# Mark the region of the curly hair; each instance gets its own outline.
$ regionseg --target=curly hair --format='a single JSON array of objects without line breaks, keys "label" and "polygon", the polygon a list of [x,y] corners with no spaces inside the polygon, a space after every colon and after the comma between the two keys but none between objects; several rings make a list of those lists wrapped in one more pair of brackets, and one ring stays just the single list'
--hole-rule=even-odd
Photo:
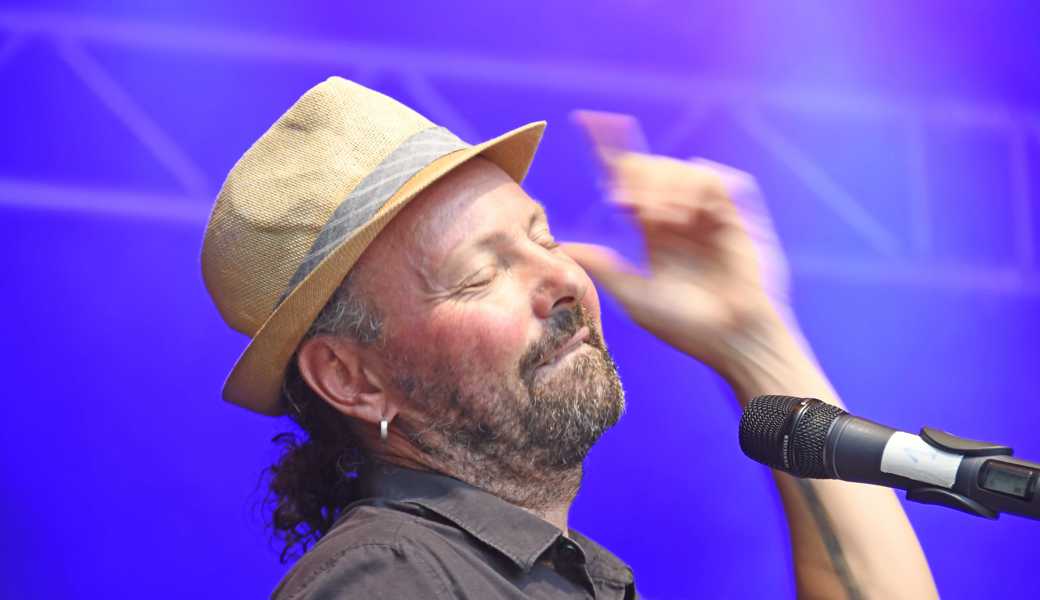
[{"label": "curly hair", "polygon": [[[282,564],[303,554],[329,530],[347,505],[358,498],[357,473],[365,458],[365,452],[352,430],[350,419],[338,411],[314,392],[302,377],[294,354],[288,365],[282,388],[282,400],[289,409],[288,415],[298,430],[279,433],[271,441],[282,450],[277,462],[264,470],[262,477],[269,479],[265,508],[270,511],[269,525],[274,542],[283,544],[279,557]],[[382,317],[371,308],[356,287],[356,268],[338,288],[304,336],[304,340],[320,335],[342,336],[364,345],[376,344],[382,337]]]}]

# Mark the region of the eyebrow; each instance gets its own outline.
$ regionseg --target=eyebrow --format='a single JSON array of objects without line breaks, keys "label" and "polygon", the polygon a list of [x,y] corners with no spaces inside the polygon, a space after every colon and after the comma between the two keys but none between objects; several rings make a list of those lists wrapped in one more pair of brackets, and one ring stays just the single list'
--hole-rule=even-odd
[{"label": "eyebrow", "polygon": [[[487,235],[481,238],[469,246],[469,248],[489,248],[500,244],[506,241],[510,238],[509,234],[499,231]],[[544,205],[540,202],[532,198],[535,204],[535,208],[528,221],[527,227],[528,231],[536,224],[540,222],[548,223],[548,217]],[[451,254],[454,255],[457,250],[453,250]]]}]

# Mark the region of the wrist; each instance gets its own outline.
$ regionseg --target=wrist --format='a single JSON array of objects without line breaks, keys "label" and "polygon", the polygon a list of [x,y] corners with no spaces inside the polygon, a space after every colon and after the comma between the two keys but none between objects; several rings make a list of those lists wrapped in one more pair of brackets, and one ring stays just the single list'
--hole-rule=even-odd
[{"label": "wrist", "polygon": [[751,323],[721,340],[721,348],[717,370],[733,389],[741,407],[756,396],[774,394],[817,398],[829,403],[841,405],[836,394],[820,368],[807,342],[802,335],[792,314],[776,312],[767,318]]}]

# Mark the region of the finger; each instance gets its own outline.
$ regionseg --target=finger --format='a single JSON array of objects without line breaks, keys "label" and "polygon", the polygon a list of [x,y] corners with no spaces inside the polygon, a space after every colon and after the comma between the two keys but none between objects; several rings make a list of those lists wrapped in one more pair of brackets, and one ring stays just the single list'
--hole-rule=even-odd
[{"label": "finger", "polygon": [[719,209],[730,210],[726,186],[719,171],[709,167],[667,157],[627,153],[617,157],[613,168],[612,195],[622,204],[669,204],[687,206],[695,210],[711,204],[718,204]]},{"label": "finger", "polygon": [[[617,166],[619,158],[627,153],[638,152],[647,152],[648,147],[642,130],[637,119],[630,115],[596,111],[578,110],[571,113],[571,120],[585,135],[592,147],[593,153],[597,161],[599,183],[601,187],[610,187],[618,179]],[[609,201],[613,200],[608,192],[605,197]]]},{"label": "finger", "polygon": [[645,289],[647,283],[636,267],[613,250],[602,245],[569,242],[560,244],[561,249],[624,304],[628,305],[636,301]]},{"label": "finger", "polygon": [[608,162],[615,154],[623,152],[635,152],[644,153],[648,151],[648,146],[640,124],[636,118],[626,114],[586,110],[576,110],[571,113],[571,119],[588,137],[594,148],[600,155],[601,160]]},{"label": "finger", "polygon": [[655,189],[614,188],[611,192],[618,205],[636,220],[646,236],[658,231],[665,231],[682,236],[698,237],[708,235],[726,226],[740,226],[738,216],[725,197],[709,191],[701,191],[697,189],[671,187]]},{"label": "finger", "polygon": [[720,163],[701,158],[693,158],[692,162],[715,170],[721,177],[729,198],[735,208],[741,223],[749,236],[759,244],[778,246],[779,242],[770,212],[763,195],[752,175]]},{"label": "finger", "polygon": [[681,203],[646,201],[635,201],[623,206],[627,214],[633,218],[641,233],[650,271],[655,272],[683,256],[687,262],[711,255],[717,242],[715,233],[725,225],[713,216],[687,204]]},{"label": "finger", "polygon": [[692,163],[715,170],[720,175],[745,231],[753,241],[758,257],[763,283],[770,295],[777,298],[786,298],[789,273],[786,258],[780,248],[780,244],[768,206],[760,189],[752,175],[729,166],[702,158],[690,158]]},{"label": "finger", "polygon": [[726,165],[702,158],[695,157],[688,160],[693,164],[712,170],[719,176],[728,196],[743,222],[747,224],[748,228],[759,236],[772,234],[774,232],[772,219],[762,193],[755,180],[750,174]]}]

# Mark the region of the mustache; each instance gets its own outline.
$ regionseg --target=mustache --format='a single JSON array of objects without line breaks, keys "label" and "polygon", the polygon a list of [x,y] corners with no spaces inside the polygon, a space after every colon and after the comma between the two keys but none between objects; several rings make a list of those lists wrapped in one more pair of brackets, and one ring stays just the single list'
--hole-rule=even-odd
[{"label": "mustache", "polygon": [[546,361],[549,356],[577,333],[582,326],[587,326],[590,332],[586,342],[600,350],[606,351],[604,342],[597,330],[593,325],[587,311],[578,303],[573,309],[556,313],[547,320],[545,334],[526,351],[520,361],[519,368],[519,374],[524,381],[530,382],[537,367]]}]

